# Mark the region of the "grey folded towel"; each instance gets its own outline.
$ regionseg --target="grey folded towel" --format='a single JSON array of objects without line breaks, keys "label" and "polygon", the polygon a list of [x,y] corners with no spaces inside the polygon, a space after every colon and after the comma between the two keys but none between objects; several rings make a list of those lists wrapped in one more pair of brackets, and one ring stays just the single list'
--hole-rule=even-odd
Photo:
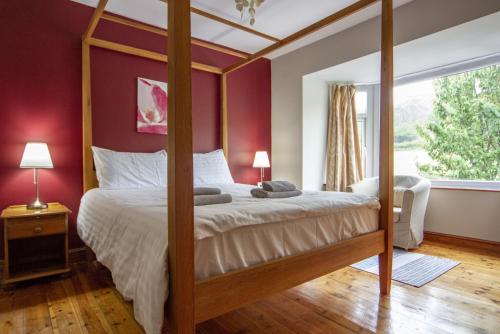
[{"label": "grey folded towel", "polygon": [[197,196],[198,195],[217,195],[221,194],[221,189],[217,188],[209,187],[194,187],[193,191],[193,195]]},{"label": "grey folded towel", "polygon": [[259,188],[255,188],[251,190],[251,192],[252,196],[258,198],[284,198],[300,196],[303,193],[299,190],[287,191],[273,192],[267,191],[263,189]]},{"label": "grey folded towel", "polygon": [[225,193],[226,194],[206,195],[200,195],[194,196],[194,205],[197,206],[211,205],[218,204],[230,203],[232,202],[232,198],[231,194]]},{"label": "grey folded towel", "polygon": [[272,192],[279,192],[292,191],[297,190],[296,186],[290,182],[286,181],[264,181],[262,185],[262,188],[267,191]]}]

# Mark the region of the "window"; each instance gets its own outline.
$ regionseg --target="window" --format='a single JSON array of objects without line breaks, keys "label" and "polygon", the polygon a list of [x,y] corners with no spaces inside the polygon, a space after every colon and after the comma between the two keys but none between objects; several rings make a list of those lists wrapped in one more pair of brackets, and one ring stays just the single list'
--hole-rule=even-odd
[{"label": "window", "polygon": [[500,189],[500,136],[500,64],[480,69],[453,75],[408,84],[395,87],[394,94],[394,160],[395,174],[418,174],[432,179],[434,185],[457,185]]},{"label": "window", "polygon": [[367,147],[366,143],[367,133],[367,118],[368,96],[368,91],[358,89],[355,94],[355,103],[357,119],[358,132],[359,142],[360,144],[363,173],[365,174],[367,169]]}]

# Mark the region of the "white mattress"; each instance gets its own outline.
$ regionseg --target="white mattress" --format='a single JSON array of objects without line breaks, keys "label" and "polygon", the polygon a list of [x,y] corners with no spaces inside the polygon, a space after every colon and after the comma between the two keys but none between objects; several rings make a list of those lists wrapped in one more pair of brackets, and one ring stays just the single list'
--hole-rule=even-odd
[{"label": "white mattress", "polygon": [[[253,186],[236,184],[232,185],[215,185],[232,194],[234,203],[199,207],[195,207],[195,269],[197,279],[201,279],[323,246],[377,230],[379,202],[374,198],[356,194],[319,192],[305,192],[302,196],[285,199],[256,199],[251,197],[249,191]],[[133,300],[135,317],[148,333],[160,333],[162,328],[164,304],[168,294],[167,256],[166,189],[136,190],[110,190],[94,189],[84,194],[78,216],[78,233],[82,239],[95,253],[98,260],[110,269],[115,285],[125,298]]]}]

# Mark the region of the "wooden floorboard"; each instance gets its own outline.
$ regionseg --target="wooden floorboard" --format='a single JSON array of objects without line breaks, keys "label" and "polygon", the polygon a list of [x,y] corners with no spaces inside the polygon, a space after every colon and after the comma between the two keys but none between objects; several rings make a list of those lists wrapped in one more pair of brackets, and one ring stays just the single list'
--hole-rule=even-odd
[{"label": "wooden floorboard", "polygon": [[[417,252],[450,258],[462,262],[459,266],[421,288],[416,288],[395,282],[390,297],[380,297],[378,291],[378,280],[376,276],[353,268],[346,268],[284,292],[246,306],[223,316],[205,322],[197,326],[197,334],[269,333],[273,334],[320,333],[338,333],[342,334],[359,333],[499,333],[500,323],[500,254],[488,250],[431,242],[426,242]],[[109,273],[104,267],[85,263],[74,264],[72,276],[60,278],[47,278],[20,284],[11,290],[0,291],[0,333],[143,333],[141,326],[134,320],[132,304],[125,301],[114,287]]]}]

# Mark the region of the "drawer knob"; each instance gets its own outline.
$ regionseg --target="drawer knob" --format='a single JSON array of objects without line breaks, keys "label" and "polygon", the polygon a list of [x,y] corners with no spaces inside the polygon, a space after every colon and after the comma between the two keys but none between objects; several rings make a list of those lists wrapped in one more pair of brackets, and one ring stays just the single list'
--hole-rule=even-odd
[{"label": "drawer knob", "polygon": [[42,231],[42,227],[38,226],[39,227],[35,227],[34,230],[35,233],[41,233]]}]

